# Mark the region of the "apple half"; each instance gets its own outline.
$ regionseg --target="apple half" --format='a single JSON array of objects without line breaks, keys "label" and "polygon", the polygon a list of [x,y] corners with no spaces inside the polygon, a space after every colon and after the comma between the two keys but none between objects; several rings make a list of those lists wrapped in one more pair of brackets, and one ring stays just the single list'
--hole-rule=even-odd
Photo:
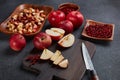
[{"label": "apple half", "polygon": [[51,58],[54,54],[53,52],[47,49],[44,49],[40,57],[40,59],[45,60],[47,60]]},{"label": "apple half", "polygon": [[51,29],[46,29],[45,33],[46,32],[49,36],[50,35],[53,40],[59,40],[64,36],[65,32],[65,30],[58,28],[49,28]]},{"label": "apple half", "polygon": [[68,34],[58,41],[58,44],[63,47],[70,47],[74,44],[75,40],[75,36],[72,34],[70,33]]},{"label": "apple half", "polygon": [[62,61],[58,64],[61,68],[67,68],[69,63],[68,60],[69,59],[66,59]]}]

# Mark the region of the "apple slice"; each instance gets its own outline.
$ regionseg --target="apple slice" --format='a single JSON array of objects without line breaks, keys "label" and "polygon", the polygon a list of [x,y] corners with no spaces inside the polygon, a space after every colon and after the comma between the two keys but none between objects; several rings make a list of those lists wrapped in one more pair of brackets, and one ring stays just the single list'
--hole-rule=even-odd
[{"label": "apple slice", "polygon": [[45,60],[47,60],[51,58],[54,54],[53,52],[47,49],[44,49],[40,57],[40,59]]},{"label": "apple slice", "polygon": [[61,39],[58,41],[58,44],[63,47],[69,47],[73,45],[75,40],[75,38],[73,34],[69,33],[69,34],[65,36]]},{"label": "apple slice", "polygon": [[62,53],[58,50],[57,49],[55,53],[50,59],[51,61],[55,61],[61,54]]},{"label": "apple slice", "polygon": [[57,28],[50,28],[52,29],[47,29],[45,32],[49,35],[50,35],[53,40],[59,40],[64,36],[65,32],[63,29]]},{"label": "apple slice", "polygon": [[67,68],[69,63],[68,60],[69,59],[66,59],[64,60],[58,64],[61,68]]},{"label": "apple slice", "polygon": [[53,64],[58,65],[64,58],[61,54],[53,63]]}]

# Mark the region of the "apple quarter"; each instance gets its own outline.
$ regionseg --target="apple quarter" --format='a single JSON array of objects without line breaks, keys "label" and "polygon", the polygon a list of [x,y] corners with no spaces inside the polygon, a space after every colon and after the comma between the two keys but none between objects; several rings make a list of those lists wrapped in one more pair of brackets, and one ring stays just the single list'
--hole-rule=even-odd
[{"label": "apple quarter", "polygon": [[58,65],[64,58],[61,54],[53,63],[53,64]]},{"label": "apple quarter", "polygon": [[40,57],[40,59],[45,60],[47,60],[51,58],[52,57],[54,53],[51,51],[47,49],[44,49]]},{"label": "apple quarter", "polygon": [[51,61],[55,61],[61,54],[62,53],[58,50],[57,49],[55,53],[50,59]]},{"label": "apple quarter", "polygon": [[63,47],[71,47],[74,43],[75,39],[74,35],[70,33],[71,34],[69,34],[65,36],[61,39],[58,41],[58,44]]}]

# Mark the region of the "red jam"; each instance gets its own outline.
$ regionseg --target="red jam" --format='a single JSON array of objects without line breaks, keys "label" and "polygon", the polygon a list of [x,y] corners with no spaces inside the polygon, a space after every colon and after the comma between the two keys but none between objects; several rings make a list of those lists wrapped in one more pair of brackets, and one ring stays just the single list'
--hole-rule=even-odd
[{"label": "red jam", "polygon": [[63,11],[66,15],[72,11],[76,11],[76,9],[72,7],[64,7],[59,9],[59,10]]},{"label": "red jam", "polygon": [[94,25],[90,25],[86,28],[86,32],[88,36],[99,38],[110,38],[112,35],[112,27],[109,25],[103,24],[105,25],[101,24],[103,25],[98,24],[100,25],[96,24]]},{"label": "red jam", "polygon": [[30,61],[30,66],[35,64],[36,63],[40,60],[40,55],[36,54],[37,55],[31,55],[29,56],[24,60],[29,61]]}]

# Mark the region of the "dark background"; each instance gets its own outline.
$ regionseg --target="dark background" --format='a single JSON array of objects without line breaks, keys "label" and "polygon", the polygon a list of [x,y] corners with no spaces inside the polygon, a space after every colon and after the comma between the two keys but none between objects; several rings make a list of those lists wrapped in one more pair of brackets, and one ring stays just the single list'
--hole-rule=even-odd
[{"label": "dark background", "polygon": [[[58,6],[58,5],[65,2],[71,2],[75,3],[80,6],[80,10],[83,14],[86,20],[87,19],[92,19],[98,21],[109,23],[114,23],[115,25],[115,27],[114,40],[110,42],[100,41],[90,41],[96,45],[96,52],[93,58],[93,63],[100,78],[100,80],[120,80],[120,39],[120,0],[0,0],[0,22],[4,21],[12,12],[17,6],[23,3],[29,3],[43,5],[48,5],[53,6],[56,10]],[[10,35],[7,35],[3,33],[0,33],[0,80],[36,80],[37,76],[33,74],[21,69],[21,66],[22,60],[33,48],[32,39],[29,39],[27,44],[25,48],[20,52],[16,52],[12,51],[9,47],[9,39]],[[83,26],[82,25],[79,29],[74,32],[76,38],[81,38],[81,32],[83,28]],[[47,21],[44,27],[45,28],[50,25],[49,24]],[[82,80],[88,80],[86,76],[87,76],[86,74]],[[43,30],[44,32],[44,29]]]}]

